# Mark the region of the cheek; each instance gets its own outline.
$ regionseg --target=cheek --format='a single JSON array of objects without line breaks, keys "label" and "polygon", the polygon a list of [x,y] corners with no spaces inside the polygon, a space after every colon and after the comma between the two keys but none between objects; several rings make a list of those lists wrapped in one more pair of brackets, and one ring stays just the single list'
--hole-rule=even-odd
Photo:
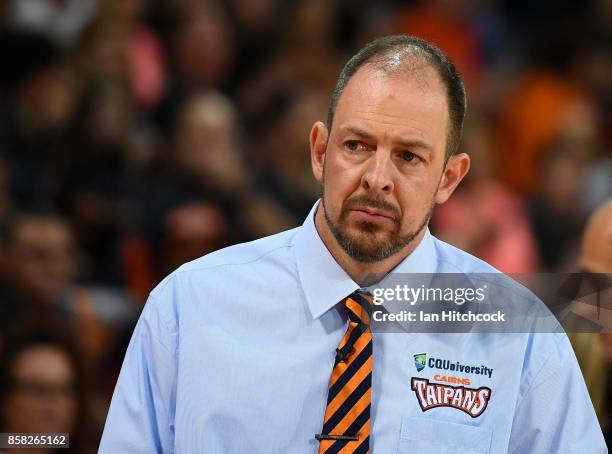
[{"label": "cheek", "polygon": [[35,402],[30,399],[17,395],[11,395],[5,402],[5,406],[3,415],[10,426],[15,426],[19,427],[36,416],[38,409]]},{"label": "cheek", "polygon": [[405,220],[412,222],[421,222],[423,216],[427,214],[431,208],[432,202],[436,192],[437,182],[429,178],[414,177],[408,179],[401,185],[396,188],[396,195]]},{"label": "cheek", "polygon": [[77,407],[75,399],[70,398],[66,398],[57,408],[58,414],[57,416],[61,423],[69,429],[74,424],[77,412]]},{"label": "cheek", "polygon": [[347,166],[333,159],[329,159],[326,163],[324,180],[326,200],[332,201],[341,205],[343,201],[350,197],[360,186],[361,176],[358,168]]}]

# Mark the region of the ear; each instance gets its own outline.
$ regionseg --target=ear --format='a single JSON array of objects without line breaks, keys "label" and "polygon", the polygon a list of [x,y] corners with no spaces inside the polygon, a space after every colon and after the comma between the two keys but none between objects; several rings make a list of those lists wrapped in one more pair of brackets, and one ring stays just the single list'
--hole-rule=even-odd
[{"label": "ear", "polygon": [[468,173],[470,166],[470,157],[465,153],[460,153],[450,157],[447,162],[444,170],[436,193],[434,199],[436,204],[441,204],[447,201],[463,178]]},{"label": "ear", "polygon": [[327,149],[328,130],[324,123],[317,120],[312,127],[310,134],[310,141],[311,163],[313,173],[317,181],[322,182],[323,180],[323,173],[326,149]]}]

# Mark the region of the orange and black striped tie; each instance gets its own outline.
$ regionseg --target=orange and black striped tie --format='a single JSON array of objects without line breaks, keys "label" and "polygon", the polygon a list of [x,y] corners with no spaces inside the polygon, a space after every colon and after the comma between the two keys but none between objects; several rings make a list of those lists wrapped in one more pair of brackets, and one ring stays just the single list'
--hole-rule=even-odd
[{"label": "orange and black striped tie", "polygon": [[318,454],[347,453],[369,453],[370,419],[372,367],[372,334],[370,328],[371,298],[366,292],[356,291],[344,300],[344,305],[348,313],[349,325],[346,333],[336,351],[336,358],[329,385],[327,402],[322,433],[315,436],[320,442]]}]

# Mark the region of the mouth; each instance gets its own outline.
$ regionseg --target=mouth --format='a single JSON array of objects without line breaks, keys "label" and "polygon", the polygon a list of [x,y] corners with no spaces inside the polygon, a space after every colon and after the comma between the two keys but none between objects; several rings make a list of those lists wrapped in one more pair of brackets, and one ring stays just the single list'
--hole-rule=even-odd
[{"label": "mouth", "polygon": [[361,217],[367,220],[373,221],[388,220],[395,221],[395,219],[389,212],[382,210],[365,206],[360,206],[351,210],[356,213]]}]

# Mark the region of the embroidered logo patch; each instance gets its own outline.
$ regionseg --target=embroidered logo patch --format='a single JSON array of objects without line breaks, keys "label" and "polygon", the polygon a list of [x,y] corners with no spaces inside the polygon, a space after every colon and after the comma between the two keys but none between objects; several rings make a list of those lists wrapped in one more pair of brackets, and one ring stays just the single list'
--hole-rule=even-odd
[{"label": "embroidered logo patch", "polygon": [[482,387],[475,389],[462,386],[454,386],[445,384],[431,383],[426,379],[416,377],[412,377],[411,383],[411,387],[415,394],[422,410],[424,412],[437,407],[451,407],[462,411],[474,418],[478,417],[486,410],[491,394],[491,389],[487,387]]},{"label": "embroidered logo patch", "polygon": [[422,353],[418,354],[414,354],[414,362],[417,372],[421,371],[425,368],[426,364],[426,353]]}]

